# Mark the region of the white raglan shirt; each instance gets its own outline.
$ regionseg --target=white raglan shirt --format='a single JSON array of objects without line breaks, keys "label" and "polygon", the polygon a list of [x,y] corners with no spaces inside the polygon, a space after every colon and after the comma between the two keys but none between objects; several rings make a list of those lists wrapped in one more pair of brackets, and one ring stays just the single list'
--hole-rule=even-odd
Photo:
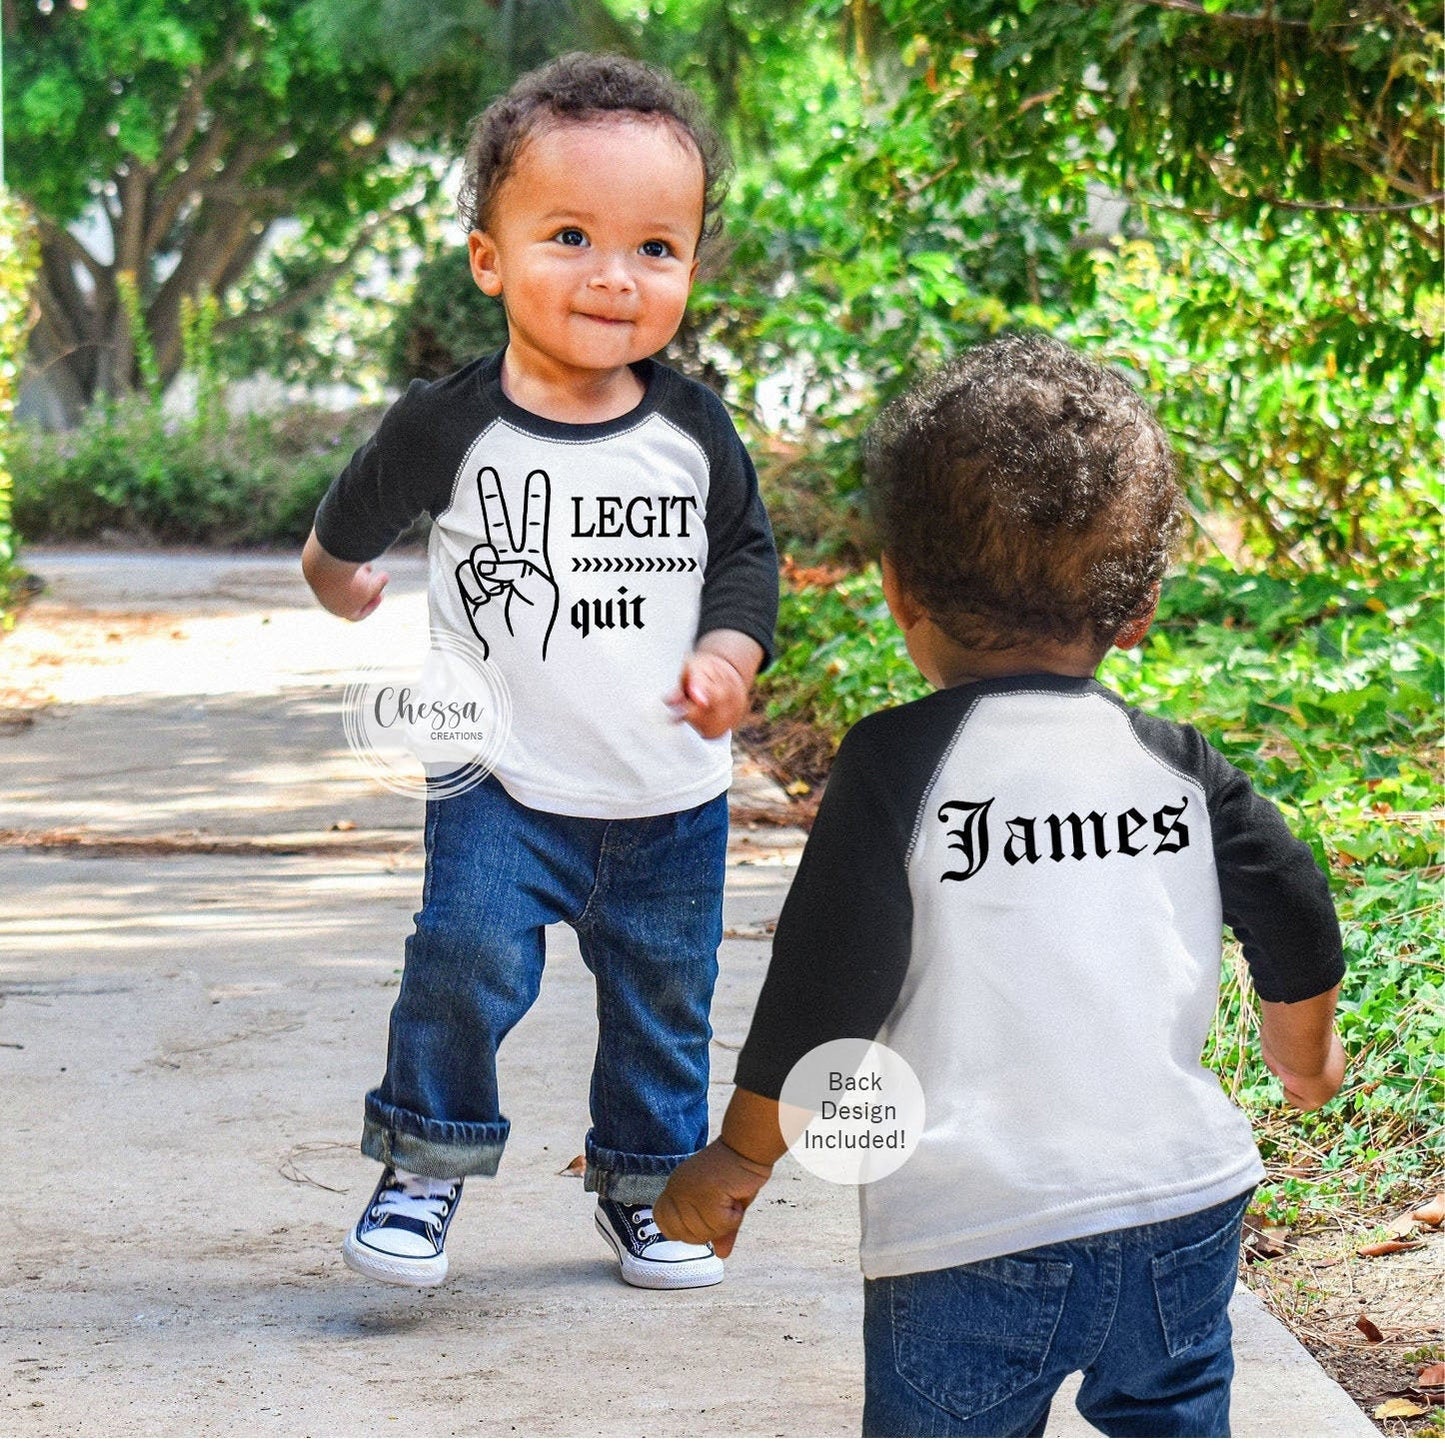
[{"label": "white raglan shirt", "polygon": [[1200,1060],[1217,1004],[1224,921],[1240,936],[1262,997],[1295,1001],[1328,990],[1341,976],[1339,931],[1323,875],[1276,811],[1194,731],[1141,714],[1089,679],[1031,676],[955,688],[866,720],[846,738],[775,936],[773,960],[735,1076],[742,1087],[776,1098],[794,1061],[828,1038],[875,1037],[903,1055],[923,1084],[926,1118],[916,1152],[896,1173],[862,1188],[862,1268],[871,1277],[937,1270],[1077,1237],[1175,1218],[1236,1197],[1263,1176],[1248,1122]]},{"label": "white raglan shirt", "polygon": [[[352,561],[372,560],[423,510],[434,517],[429,546],[429,607],[432,627],[479,642],[508,683],[514,722],[494,771],[513,798],[540,811],[602,818],[651,816],[695,807],[724,791],[732,780],[729,738],[707,739],[676,721],[664,702],[700,634],[723,626],[744,632],[770,653],[777,595],[776,556],[751,465],[723,408],[709,390],[656,363],[637,368],[647,390],[637,409],[614,421],[578,426],[547,421],[512,404],[500,390],[500,353],[430,385],[415,382],[333,486],[317,514],[317,538],[330,554]],[[527,570],[517,596],[496,588],[490,562]]]}]

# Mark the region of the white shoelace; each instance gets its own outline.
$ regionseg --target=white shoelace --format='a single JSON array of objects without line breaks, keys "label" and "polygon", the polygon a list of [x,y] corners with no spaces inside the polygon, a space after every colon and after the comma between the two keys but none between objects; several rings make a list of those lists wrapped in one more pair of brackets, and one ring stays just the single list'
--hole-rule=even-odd
[{"label": "white shoelace", "polygon": [[636,1228],[639,1241],[644,1247],[662,1237],[660,1229],[654,1222],[652,1209],[645,1207],[632,1211],[631,1219]]},{"label": "white shoelace", "polygon": [[386,1189],[381,1193],[372,1211],[373,1217],[383,1214],[394,1214],[424,1222],[439,1223],[449,1212],[459,1180],[410,1175],[396,1169],[395,1174],[399,1188]]}]

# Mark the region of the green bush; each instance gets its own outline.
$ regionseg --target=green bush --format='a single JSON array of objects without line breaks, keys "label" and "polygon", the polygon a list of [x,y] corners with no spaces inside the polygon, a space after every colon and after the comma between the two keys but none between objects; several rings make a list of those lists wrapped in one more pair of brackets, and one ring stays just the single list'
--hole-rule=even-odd
[{"label": "green bush", "polygon": [[138,397],[93,409],[75,431],[51,434],[24,428],[16,433],[14,513],[17,527],[30,539],[50,541],[92,539],[113,531],[151,541],[231,545],[300,542],[307,536],[317,503],[336,474],[375,427],[381,413],[377,407],[337,414],[306,408],[233,420],[215,414],[209,423],[168,423],[148,400]]},{"label": "green bush", "polygon": [[[1278,229],[1267,242],[1258,233],[1217,227],[1203,239],[1168,214],[1152,217],[1153,239],[1129,241],[1095,256],[1096,300],[1061,330],[1089,354],[1132,371],[1179,448],[1197,508],[1235,518],[1251,551],[1305,577],[1320,565],[1415,567],[1439,551],[1441,484],[1440,397],[1445,365],[1442,355],[1400,345],[1403,358],[1368,347],[1353,314],[1319,313],[1320,298],[1302,294],[1295,281],[1307,269],[1318,241],[1306,231]],[[1428,298],[1398,298],[1397,312],[1432,309]],[[1362,250],[1353,260],[1361,274],[1373,263]]]},{"label": "green bush", "polygon": [[38,252],[28,216],[21,205],[0,188],[0,626],[9,622],[6,606],[15,578],[17,537],[12,518],[12,494],[11,417],[22,358],[31,320],[30,288],[38,265]]},{"label": "green bush", "polygon": [[412,296],[392,329],[386,359],[388,380],[401,387],[413,378],[438,379],[477,357],[502,347],[507,337],[504,311],[498,301],[482,293],[469,274],[466,253],[458,246],[441,251],[419,267]]}]

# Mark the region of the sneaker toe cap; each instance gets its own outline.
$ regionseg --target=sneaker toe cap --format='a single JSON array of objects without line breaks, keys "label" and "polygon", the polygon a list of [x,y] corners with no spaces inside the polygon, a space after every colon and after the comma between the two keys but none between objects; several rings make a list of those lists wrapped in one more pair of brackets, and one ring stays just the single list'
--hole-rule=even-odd
[{"label": "sneaker toe cap", "polygon": [[640,1257],[646,1260],[661,1263],[673,1263],[710,1258],[714,1253],[709,1245],[697,1245],[666,1239],[657,1239],[647,1244],[640,1252]]},{"label": "sneaker toe cap", "polygon": [[409,1230],[391,1227],[380,1227],[358,1234],[358,1242],[367,1249],[398,1257],[419,1259],[436,1257],[437,1251],[426,1238]]}]

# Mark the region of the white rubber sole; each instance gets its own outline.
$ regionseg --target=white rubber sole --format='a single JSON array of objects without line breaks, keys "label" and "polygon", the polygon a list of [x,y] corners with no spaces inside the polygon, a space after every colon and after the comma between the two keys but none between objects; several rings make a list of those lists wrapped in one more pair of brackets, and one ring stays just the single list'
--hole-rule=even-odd
[{"label": "white rubber sole", "polygon": [[359,1242],[354,1227],[344,1241],[342,1253],[345,1261],[350,1268],[377,1282],[416,1287],[429,1287],[441,1284],[448,1273],[448,1261],[445,1254],[429,1259],[409,1259],[379,1252]]},{"label": "white rubber sole", "polygon": [[624,1282],[635,1287],[651,1289],[681,1289],[705,1287],[721,1283],[724,1277],[724,1262],[712,1255],[681,1261],[649,1261],[637,1259],[621,1245],[604,1223],[594,1215],[594,1222],[599,1233],[617,1256]]}]

